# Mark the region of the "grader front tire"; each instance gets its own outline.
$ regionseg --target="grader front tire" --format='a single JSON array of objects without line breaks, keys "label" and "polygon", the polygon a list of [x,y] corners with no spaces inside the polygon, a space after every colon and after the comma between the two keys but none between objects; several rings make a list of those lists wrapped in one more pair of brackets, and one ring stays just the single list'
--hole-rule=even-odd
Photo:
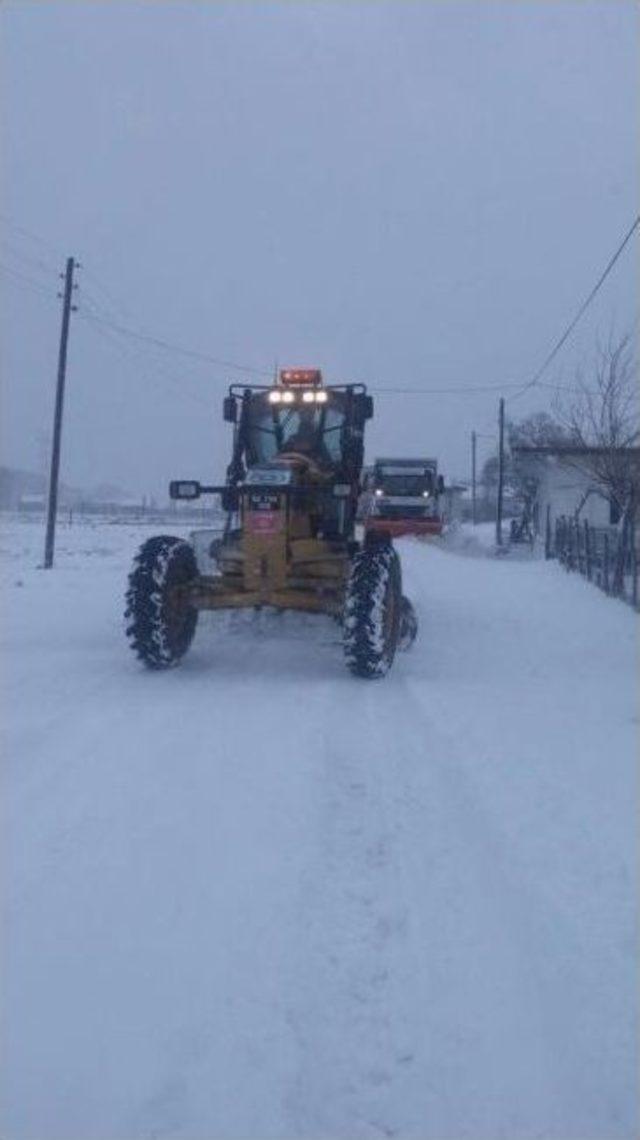
[{"label": "grader front tire", "polygon": [[193,639],[199,613],[183,599],[175,588],[186,585],[197,576],[197,565],[192,546],[180,539],[169,536],[159,536],[147,540],[140,549],[134,561],[126,597],[126,633],[133,650],[149,669],[160,670],[176,665],[187,651]]},{"label": "grader front tire", "polygon": [[401,576],[398,556],[390,544],[377,544],[365,547],[354,556],[346,590],[343,629],[343,642],[347,667],[358,677],[372,679],[384,676],[392,665],[398,644],[401,616]]}]

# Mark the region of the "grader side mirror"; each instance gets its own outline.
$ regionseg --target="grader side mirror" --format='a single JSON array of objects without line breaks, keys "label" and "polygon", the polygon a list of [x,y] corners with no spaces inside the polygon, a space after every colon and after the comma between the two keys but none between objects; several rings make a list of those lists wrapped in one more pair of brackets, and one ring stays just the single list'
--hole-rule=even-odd
[{"label": "grader side mirror", "polygon": [[439,474],[437,485],[438,489],[438,493],[443,493],[445,489],[445,484],[443,476]]},{"label": "grader side mirror", "polygon": [[199,498],[201,494],[201,486],[199,482],[191,480],[170,481],[169,492],[171,500],[193,500]]},{"label": "grader side mirror", "polygon": [[363,419],[367,420],[372,418],[374,413],[374,404],[373,397],[369,395],[365,395],[362,397],[363,405]]},{"label": "grader side mirror", "polygon": [[225,421],[236,424],[237,420],[237,402],[234,396],[228,396],[224,398],[223,407],[223,416]]}]

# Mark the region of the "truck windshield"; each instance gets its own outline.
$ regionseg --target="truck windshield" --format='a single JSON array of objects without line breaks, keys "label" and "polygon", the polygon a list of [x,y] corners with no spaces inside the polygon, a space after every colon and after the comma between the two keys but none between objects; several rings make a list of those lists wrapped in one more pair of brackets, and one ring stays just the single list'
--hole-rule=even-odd
[{"label": "truck windshield", "polygon": [[345,405],[340,393],[334,393],[325,404],[304,404],[300,402],[287,406],[269,404],[265,397],[254,397],[251,402],[247,435],[248,457],[251,464],[265,462],[287,452],[297,452],[308,455],[321,464],[335,466],[339,465],[343,456],[343,427],[345,420]]},{"label": "truck windshield", "polygon": [[375,487],[382,489],[385,495],[408,497],[421,496],[425,492],[433,492],[433,478],[431,472],[417,474],[408,472],[401,474],[386,474],[380,471],[376,476]]}]

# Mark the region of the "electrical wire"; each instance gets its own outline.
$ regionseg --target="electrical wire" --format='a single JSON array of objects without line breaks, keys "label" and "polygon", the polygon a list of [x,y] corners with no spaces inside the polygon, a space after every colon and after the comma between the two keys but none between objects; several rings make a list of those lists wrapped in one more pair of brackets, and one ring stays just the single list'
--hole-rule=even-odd
[{"label": "electrical wire", "polygon": [[[574,317],[534,375],[514,396],[510,397],[511,402],[531,388],[537,385],[539,380],[562,347],[594,298],[616,263],[633,234],[640,224],[640,214],[638,214],[595,284]],[[560,386],[550,385],[560,390]]]},{"label": "electrical wire", "polygon": [[264,376],[272,376],[272,370],[253,367],[217,358],[209,354],[177,345],[173,343],[135,330],[118,322],[111,321],[103,317],[90,316],[87,313],[87,319],[106,326],[123,336],[142,342],[148,343],[165,350],[181,355],[223,367]]},{"label": "electrical wire", "polygon": [[31,292],[45,298],[50,301],[57,301],[53,291],[49,292],[41,283],[26,275],[13,267],[0,262],[0,271],[6,274],[13,279],[13,283],[17,284]]},{"label": "electrical wire", "polygon": [[[520,389],[520,385],[516,383],[508,384],[476,386],[464,386],[453,388],[396,388],[371,386],[370,390],[374,394],[413,395],[431,395],[435,394],[446,395],[453,395],[490,392],[504,392],[511,388]],[[556,390],[571,391],[584,391],[576,386],[563,386],[555,384],[539,384],[540,387]]]},{"label": "electrical wire", "polygon": [[[80,315],[88,322],[95,326],[108,330],[113,338],[114,334],[142,343],[165,349],[169,343],[134,331],[104,316],[101,303],[87,290],[83,289]],[[501,392],[513,388],[520,389],[518,384],[508,385],[486,385],[451,387],[446,388],[371,386],[370,390],[373,394],[386,396],[409,395],[419,396],[426,395],[438,395],[453,396],[500,391]],[[41,283],[15,269],[0,262],[0,269],[16,279],[31,291],[49,300],[54,300],[53,296],[44,289]],[[183,347],[171,346],[172,351],[200,360],[226,367],[232,367],[271,376],[271,371],[252,369],[215,358]],[[555,390],[578,391],[583,390],[570,386],[540,384],[539,386]],[[177,383],[176,378],[165,373],[173,382]],[[161,371],[160,366],[156,364],[156,370]]]},{"label": "electrical wire", "polygon": [[[88,278],[105,298],[107,307],[106,317],[115,316],[116,320],[124,316],[126,320],[130,315],[129,311],[123,303],[119,301],[115,295],[106,286],[101,279],[94,271],[89,269],[83,264],[82,268],[83,278]],[[97,307],[104,306],[105,302],[95,301]],[[83,294],[87,293],[83,283]]]},{"label": "electrical wire", "polygon": [[18,245],[8,239],[3,237],[0,242],[5,248],[5,255],[13,258],[22,263],[26,264],[31,271],[35,270],[49,279],[57,270],[46,264],[41,258],[35,257],[21,250]]},{"label": "electrical wire", "polygon": [[[640,223],[639,214],[576,314],[534,375],[526,384],[465,385],[454,388],[447,388],[371,386],[373,394],[388,395],[465,395],[475,393],[500,392],[516,389],[508,398],[512,402],[535,386],[556,391],[578,391],[576,387],[558,384],[540,384],[541,377],[563,346],[611,271]],[[83,290],[83,303],[90,302],[84,314],[85,319],[122,337],[209,364],[255,375],[272,377],[274,370],[245,365],[215,357],[209,354],[150,335],[117,320],[113,320],[102,303]],[[85,273],[108,299],[111,312],[125,310],[93,271],[85,268]],[[34,232],[15,223],[0,211],[0,216],[17,232],[55,252],[54,247]],[[35,281],[13,267],[0,265],[4,272],[11,274],[40,294],[48,297],[39,281]],[[22,256],[48,273],[45,263],[18,251],[18,256]],[[12,243],[2,240],[10,247]]]},{"label": "electrical wire", "polygon": [[[138,375],[142,375],[147,379],[151,378],[147,365],[143,363],[141,367],[139,360],[134,354],[137,350],[126,346],[109,331],[96,326],[96,322],[90,320],[87,314],[79,311],[77,315],[83,320],[93,325],[93,331],[103,338],[122,357],[135,365]],[[210,412],[211,406],[210,401],[188,390],[184,385],[183,378],[176,377],[155,365],[152,379],[154,383],[160,378],[164,378],[176,390],[180,393],[181,397],[185,397],[207,408]]]},{"label": "electrical wire", "polygon": [[[155,337],[105,316],[94,316],[93,320],[100,320],[121,335],[151,344],[164,350],[242,372],[269,377],[273,376],[273,368],[261,368],[221,359],[205,353]],[[11,228],[59,256],[63,256],[54,246],[30,229],[16,223],[1,210],[0,216]],[[82,268],[104,294],[109,297],[111,307],[124,312],[125,307],[118,303],[114,295],[101,281],[97,274],[83,264]]]},{"label": "electrical wire", "polygon": [[448,395],[462,395],[477,392],[502,391],[505,385],[467,386],[452,388],[410,388],[380,387],[373,385],[369,388],[373,394],[396,395],[431,395],[435,394]]},{"label": "electrical wire", "polygon": [[12,218],[2,211],[0,211],[0,217],[11,229],[35,242],[45,249],[55,255],[56,259],[66,256],[48,241],[33,231],[25,227],[14,222]]}]

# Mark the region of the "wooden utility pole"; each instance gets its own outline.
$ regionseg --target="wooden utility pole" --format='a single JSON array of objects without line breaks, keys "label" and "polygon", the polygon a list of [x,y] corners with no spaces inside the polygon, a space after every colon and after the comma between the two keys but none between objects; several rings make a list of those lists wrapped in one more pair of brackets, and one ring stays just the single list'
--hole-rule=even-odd
[{"label": "wooden utility pole", "polygon": [[505,403],[504,398],[500,398],[499,405],[499,456],[498,479],[497,504],[496,525],[496,546],[502,546],[502,523],[503,501],[504,471],[504,407]]},{"label": "wooden utility pole", "polygon": [[57,380],[49,486],[48,493],[48,507],[44,559],[44,568],[51,568],[53,564],[59,475],[62,422],[70,314],[76,307],[71,304],[74,286],[73,276],[76,263],[73,257],[68,257],[66,265],[61,331],[59,350]]},{"label": "wooden utility pole", "polygon": [[472,458],[472,522],[475,527],[477,522],[476,477],[476,449],[477,441],[476,432],[472,431],[471,436]]}]

